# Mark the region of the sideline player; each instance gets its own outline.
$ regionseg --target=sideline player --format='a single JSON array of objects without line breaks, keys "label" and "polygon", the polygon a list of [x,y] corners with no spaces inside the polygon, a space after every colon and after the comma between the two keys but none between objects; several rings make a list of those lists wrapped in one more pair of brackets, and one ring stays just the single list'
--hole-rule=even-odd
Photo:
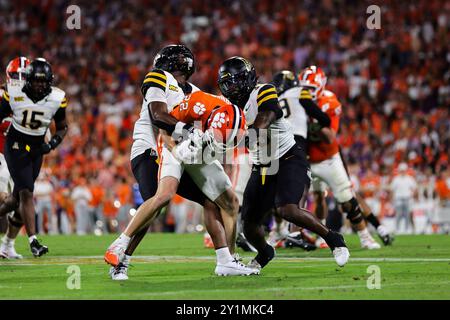
[{"label": "sideline player", "polygon": [[223,95],[232,102],[244,110],[247,125],[252,128],[252,134],[257,135],[255,140],[249,135],[249,150],[252,157],[253,166],[251,175],[245,190],[242,213],[245,238],[258,250],[257,256],[250,262],[249,266],[260,269],[267,265],[275,256],[275,249],[266,242],[263,224],[264,216],[275,207],[282,218],[301,227],[305,227],[322,236],[327,242],[339,266],[344,266],[349,258],[349,252],[341,235],[325,227],[309,212],[303,208],[305,196],[310,184],[309,167],[304,149],[296,143],[290,126],[283,118],[283,112],[279,104],[275,86],[268,84],[257,84],[256,72],[252,64],[244,58],[235,56],[224,61],[219,69],[218,84]]},{"label": "sideline player", "polygon": [[[20,259],[24,257],[17,253],[14,246],[16,238],[23,224],[22,220],[19,213],[16,211],[7,215],[7,230],[5,235],[2,239],[0,247],[0,257],[8,259]],[[11,118],[8,117],[3,120],[0,126],[0,203],[3,203],[11,192],[13,188],[13,184],[3,152],[6,140],[7,132],[11,123]],[[25,81],[25,72],[26,68],[30,63],[29,59],[25,57],[16,57],[8,63],[6,70],[6,83],[0,90],[2,95],[7,90],[7,86],[16,86],[22,88]]]},{"label": "sideline player", "polygon": [[322,219],[326,218],[325,210],[326,206],[324,194],[328,185],[331,189],[341,211],[347,213],[347,218],[355,228],[360,239],[361,247],[369,249],[379,249],[380,245],[373,239],[367,228],[363,213],[352,189],[352,185],[339,152],[339,147],[336,137],[339,127],[340,115],[342,111],[342,107],[335,94],[325,88],[327,78],[322,70],[315,66],[311,66],[304,69],[298,76],[300,85],[304,88],[310,89],[312,98],[322,110],[328,114],[331,120],[331,127],[323,128],[312,121],[310,125],[310,130],[308,148],[308,152],[313,178],[313,188],[315,200],[317,208],[318,217]]},{"label": "sideline player", "polygon": [[[64,91],[52,86],[54,76],[50,65],[45,59],[37,58],[26,68],[26,79],[23,87],[7,86],[7,90],[4,92],[0,107],[0,121],[12,114],[12,123],[8,133],[4,151],[6,160],[14,185],[12,196],[0,206],[0,215],[4,215],[13,210],[19,211],[24,222],[30,245],[31,252],[35,257],[39,257],[48,252],[48,248],[40,244],[36,236],[35,211],[33,200],[34,183],[40,171],[44,155],[55,149],[63,140],[67,132],[66,112],[67,102]],[[45,135],[53,119],[55,121],[56,131],[49,142],[45,142]]]}]

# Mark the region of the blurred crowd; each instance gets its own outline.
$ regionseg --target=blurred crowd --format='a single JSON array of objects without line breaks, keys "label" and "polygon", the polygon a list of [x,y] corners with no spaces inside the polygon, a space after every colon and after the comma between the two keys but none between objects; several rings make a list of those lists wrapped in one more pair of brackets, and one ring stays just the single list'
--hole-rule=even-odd
[{"label": "blurred crowd", "polygon": [[[349,1],[315,0],[293,1],[249,0],[244,1],[170,0],[164,2],[153,0],[108,0],[92,1],[40,0],[14,1],[0,0],[0,60],[3,67],[14,56],[44,57],[51,62],[56,76],[55,84],[65,90],[69,99],[69,133],[61,146],[46,159],[40,182],[47,196],[36,193],[37,201],[44,200],[59,219],[45,219],[48,230],[79,233],[115,231],[130,218],[130,213],[141,201],[130,169],[129,158],[133,127],[141,107],[140,83],[151,67],[154,55],[164,45],[181,42],[191,47],[197,59],[197,71],[190,80],[203,90],[217,93],[217,68],[226,57],[242,55],[254,63],[261,82],[270,81],[274,72],[284,69],[298,71],[311,64],[321,66],[328,76],[327,88],[336,93],[344,107],[339,135],[343,155],[373,200],[374,212],[379,215],[389,215],[389,197],[385,191],[399,163],[407,163],[427,199],[445,207],[450,200],[450,36],[450,2],[443,0]],[[381,6],[381,30],[369,30],[366,25],[367,7],[373,4]],[[77,4],[81,10],[81,29],[67,29],[67,6]],[[156,230],[174,230],[174,214],[167,214]],[[93,226],[92,221],[101,221]]]}]

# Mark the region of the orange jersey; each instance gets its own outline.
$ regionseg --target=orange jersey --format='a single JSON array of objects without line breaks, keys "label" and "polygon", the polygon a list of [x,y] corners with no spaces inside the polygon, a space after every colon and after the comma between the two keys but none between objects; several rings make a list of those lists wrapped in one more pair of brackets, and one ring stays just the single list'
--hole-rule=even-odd
[{"label": "orange jersey", "polygon": [[436,191],[441,200],[450,200],[450,179],[444,179],[440,178],[436,181],[435,185]]},{"label": "orange jersey", "polygon": [[[324,112],[330,117],[331,123],[331,129],[336,133],[338,132],[339,126],[340,115],[342,111],[341,103],[338,100],[335,94],[331,91],[325,90],[322,95],[318,98],[317,103],[320,108]],[[339,152],[339,146],[336,139],[332,139],[334,140],[329,144],[325,142],[308,142],[308,149],[309,161],[313,163],[321,162],[330,158],[334,155]]]},{"label": "orange jersey", "polygon": [[186,96],[184,100],[171,111],[171,115],[172,115],[178,120],[183,122],[192,124],[197,121],[200,121],[202,125],[202,129],[204,132],[206,125],[207,121],[212,111],[217,107],[221,107],[231,103],[224,97],[215,95],[200,91],[195,92]]}]

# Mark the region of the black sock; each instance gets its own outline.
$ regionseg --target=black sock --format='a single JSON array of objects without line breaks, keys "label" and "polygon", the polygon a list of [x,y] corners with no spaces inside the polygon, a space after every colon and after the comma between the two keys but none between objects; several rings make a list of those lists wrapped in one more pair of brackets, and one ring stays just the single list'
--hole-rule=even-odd
[{"label": "black sock", "polygon": [[258,253],[255,259],[261,266],[262,267],[266,266],[273,258],[275,255],[275,251],[273,247],[267,244],[263,251],[259,252]]},{"label": "black sock", "polygon": [[335,247],[346,247],[345,242],[342,236],[338,233],[334,231],[330,230],[329,231],[323,238],[331,250],[334,250]]},{"label": "black sock", "polygon": [[378,226],[380,226],[379,220],[377,218],[373,213],[370,213],[366,218],[366,220],[376,228],[378,228]]}]

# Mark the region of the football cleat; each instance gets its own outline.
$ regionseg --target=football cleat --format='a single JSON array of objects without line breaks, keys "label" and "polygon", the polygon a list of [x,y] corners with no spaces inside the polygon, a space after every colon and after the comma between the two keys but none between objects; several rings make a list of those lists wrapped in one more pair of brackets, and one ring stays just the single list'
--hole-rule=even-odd
[{"label": "football cleat", "polygon": [[315,244],[315,242],[317,239],[317,238],[313,233],[308,230],[303,228],[300,232],[301,232],[302,238],[311,244]]},{"label": "football cleat", "polygon": [[37,239],[34,239],[30,244],[30,248],[32,253],[34,257],[40,257],[45,254],[49,251],[47,246],[45,246],[41,245]]},{"label": "football cleat", "polygon": [[123,261],[125,257],[125,253],[126,247],[122,244],[116,240],[111,245],[107,250],[104,256],[104,258],[105,262],[115,267],[119,265],[119,263]]},{"label": "football cleat", "polygon": [[284,241],[286,238],[287,234],[285,234],[274,230],[270,232],[267,241],[271,246],[275,248],[279,248],[284,246]]},{"label": "football cleat", "polygon": [[364,249],[374,250],[379,249],[381,248],[380,244],[379,244],[372,238],[366,238],[364,239],[360,239],[361,243],[361,247]]},{"label": "football cleat", "polygon": [[13,244],[7,244],[3,242],[2,243],[0,246],[0,258],[9,259],[21,259],[24,257],[16,252]]},{"label": "football cleat", "polygon": [[326,235],[325,239],[333,254],[335,260],[337,264],[341,267],[342,267],[348,262],[350,255],[349,251],[345,243],[345,241],[343,237],[340,233],[330,230],[328,234]]},{"label": "football cleat", "polygon": [[341,267],[343,267],[348,261],[350,256],[349,249],[348,251],[347,247],[337,247],[332,250],[332,252],[334,257],[337,264]]},{"label": "football cleat", "polygon": [[373,250],[380,249],[381,247],[373,238],[368,231],[363,233],[358,232],[358,234],[360,238],[361,247],[365,249]]},{"label": "football cleat", "polygon": [[247,252],[257,252],[257,251],[248,241],[245,237],[243,233],[239,233],[236,240],[236,246],[240,248]]},{"label": "football cleat", "polygon": [[260,271],[260,269],[256,269],[250,268],[246,266],[239,261],[235,259],[225,264],[217,264],[215,270],[215,274],[219,276],[235,276],[242,275],[240,276],[258,275]]},{"label": "football cleat", "polygon": [[318,236],[315,242],[315,246],[318,248],[322,249],[329,248],[329,247],[325,241],[322,237]]},{"label": "football cleat", "polygon": [[287,248],[297,247],[301,248],[306,251],[311,251],[316,249],[317,248],[315,245],[311,244],[304,240],[303,239],[300,232],[296,232],[289,234],[286,238],[284,245]]},{"label": "football cleat", "polygon": [[111,267],[109,273],[110,275],[112,280],[121,281],[128,280],[128,273],[127,275],[128,270],[128,266],[122,263],[120,263],[115,267]]},{"label": "football cleat", "polygon": [[204,233],[203,244],[204,242],[204,247],[207,248],[214,248],[214,244],[213,244],[211,236],[207,233],[208,232]]},{"label": "football cleat", "polygon": [[389,233],[383,225],[379,225],[377,229],[377,233],[379,237],[382,241],[385,246],[392,245],[393,241],[394,241],[394,237],[391,235]]},{"label": "football cleat", "polygon": [[252,259],[247,265],[247,267],[252,269],[259,270],[259,272],[262,268],[262,266],[258,263],[256,259]]}]

